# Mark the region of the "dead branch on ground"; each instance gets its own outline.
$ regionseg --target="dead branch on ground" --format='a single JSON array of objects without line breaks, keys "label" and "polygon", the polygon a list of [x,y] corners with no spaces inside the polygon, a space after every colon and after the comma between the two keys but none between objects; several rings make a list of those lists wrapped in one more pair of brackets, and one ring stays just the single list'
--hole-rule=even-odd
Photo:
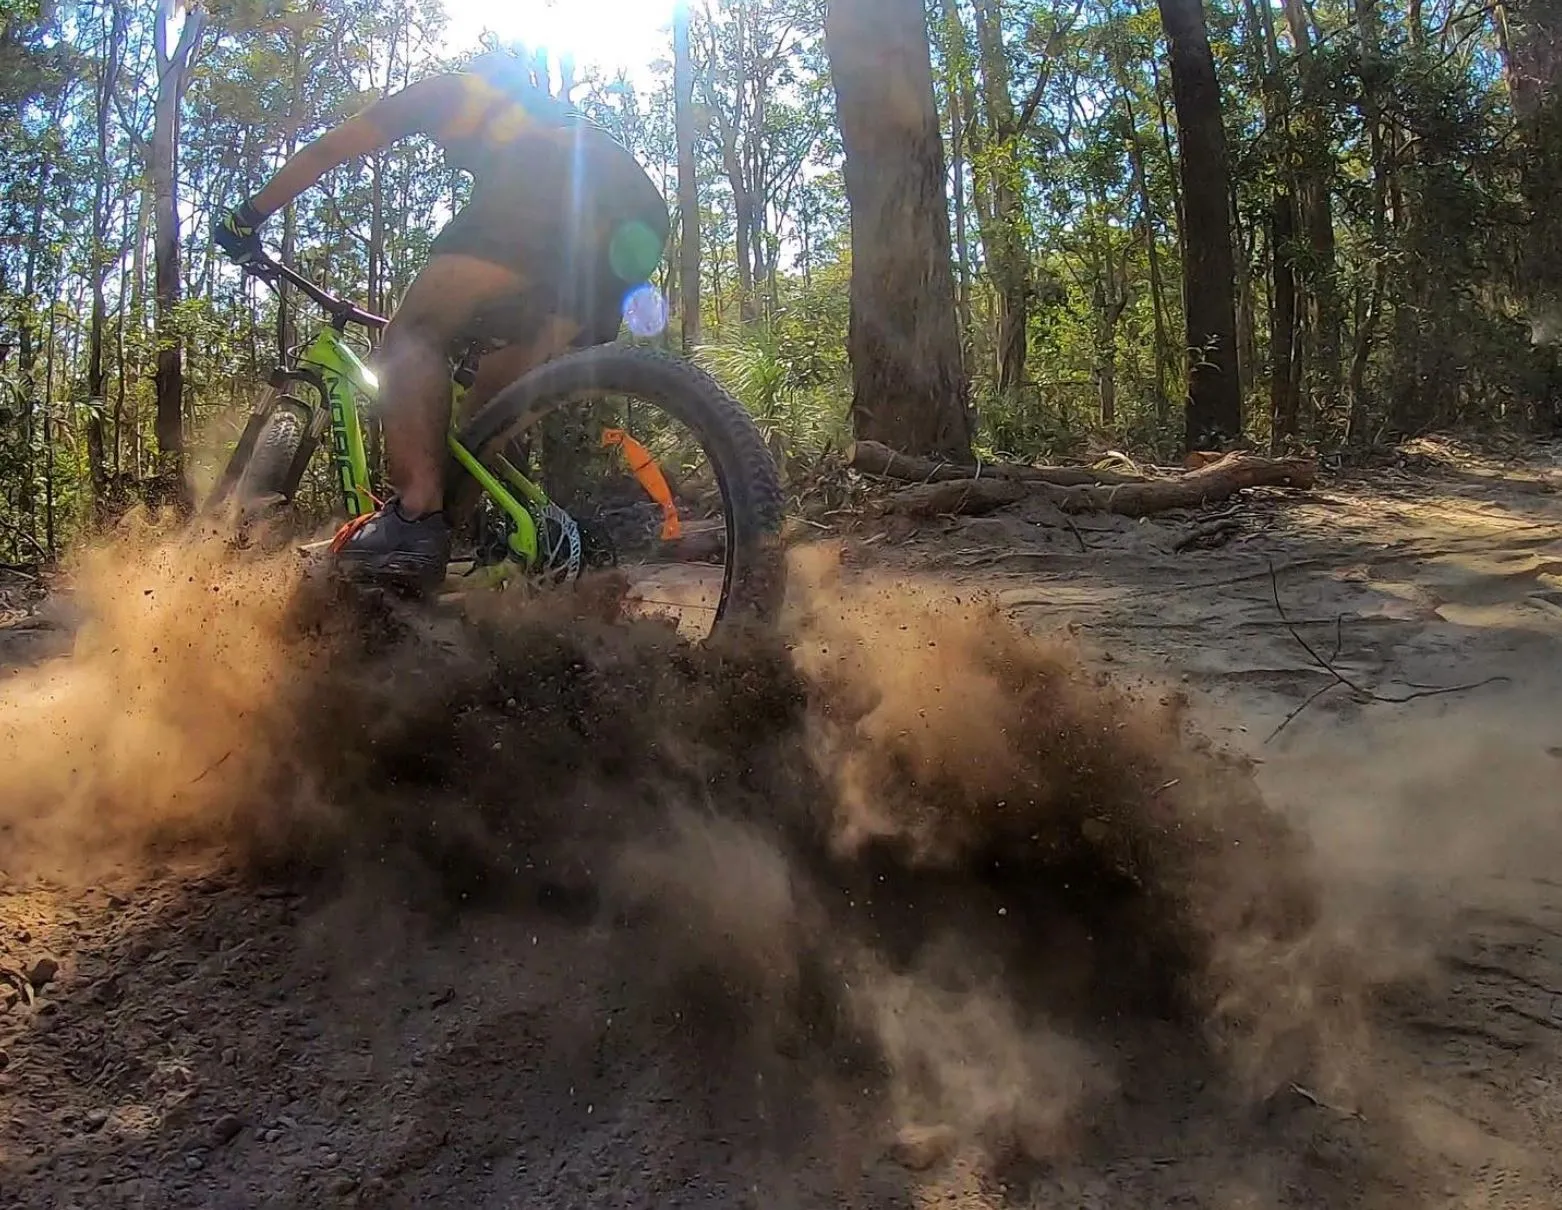
[{"label": "dead branch on ground", "polygon": [[912,483],[924,484],[953,481],[993,479],[1052,484],[1058,486],[1107,485],[1142,482],[1142,476],[1082,467],[1042,467],[1005,463],[988,463],[964,464],[904,454],[878,442],[858,441],[849,446],[846,452],[848,465],[859,472]]},{"label": "dead branch on ground", "polygon": [[1035,495],[1038,485],[1009,480],[985,479],[964,479],[921,484],[895,492],[887,500],[886,507],[891,511],[914,517],[929,517],[953,514],[978,515],[1020,502]]},{"label": "dead branch on ground", "polygon": [[[1271,559],[1269,567],[1273,603],[1282,622],[1292,637],[1317,667],[1333,678],[1291,711],[1265,740],[1266,744],[1273,741],[1316,700],[1337,686],[1344,686],[1359,703],[1403,704],[1418,699],[1467,692],[1492,684],[1507,682],[1511,678],[1501,675],[1490,676],[1479,681],[1449,686],[1420,687],[1407,694],[1392,696],[1380,694],[1361,685],[1342,674],[1330,659],[1326,659],[1302,636],[1285,611],[1278,589],[1278,576]],[[1338,657],[1343,640],[1343,614],[1336,622],[1336,641],[1334,658]]]},{"label": "dead branch on ground", "polygon": [[1066,513],[1101,511],[1135,518],[1175,509],[1189,509],[1227,499],[1240,490],[1260,486],[1311,487],[1316,479],[1316,463],[1301,459],[1273,460],[1235,452],[1210,465],[1179,476],[1159,480],[1061,485],[1039,480],[995,476],[985,467],[981,476],[926,482],[893,493],[885,503],[890,511],[922,517],[954,513],[977,514],[1029,499],[1039,499],[1053,504]]}]

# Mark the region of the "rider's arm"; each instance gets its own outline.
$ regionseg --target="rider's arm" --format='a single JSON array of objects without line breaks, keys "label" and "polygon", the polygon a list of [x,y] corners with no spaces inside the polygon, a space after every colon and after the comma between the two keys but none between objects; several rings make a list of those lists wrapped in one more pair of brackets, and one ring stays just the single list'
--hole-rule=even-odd
[{"label": "rider's arm", "polygon": [[368,155],[415,133],[433,133],[447,126],[462,110],[468,95],[465,76],[441,75],[422,80],[376,102],[297,152],[251,201],[262,217],[274,214],[325,175],[355,157]]}]

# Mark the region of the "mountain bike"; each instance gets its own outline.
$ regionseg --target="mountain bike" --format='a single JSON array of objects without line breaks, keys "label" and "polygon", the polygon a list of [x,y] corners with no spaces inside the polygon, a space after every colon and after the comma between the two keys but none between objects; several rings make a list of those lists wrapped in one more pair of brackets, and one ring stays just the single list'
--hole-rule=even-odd
[{"label": "mountain bike", "polygon": [[[460,406],[481,357],[503,341],[481,335],[452,350],[452,403],[446,509],[459,537],[450,575],[503,585],[517,578],[554,584],[571,582],[592,569],[614,568],[628,584],[624,602],[636,612],[671,616],[683,632],[700,636],[733,619],[772,620],[784,589],[780,535],[784,503],[776,464],[747,410],[697,366],[646,346],[618,342],[568,351],[530,370],[463,422]],[[346,338],[349,327],[380,330],[388,321],[332,294],[285,264],[265,255],[243,269],[273,288],[287,282],[319,306],[330,321],[282,356],[202,511],[209,515],[233,508],[246,521],[293,503],[316,452],[328,446],[333,489],[349,519],[378,508],[365,441],[365,410],[377,396],[378,380]]]}]

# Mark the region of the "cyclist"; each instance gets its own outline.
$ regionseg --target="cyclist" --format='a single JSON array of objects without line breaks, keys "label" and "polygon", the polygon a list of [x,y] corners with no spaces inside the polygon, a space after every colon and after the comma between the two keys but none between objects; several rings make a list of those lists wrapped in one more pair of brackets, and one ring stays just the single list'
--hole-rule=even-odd
[{"label": "cyclist", "polygon": [[450,354],[475,336],[502,338],[505,346],[483,358],[467,400],[474,409],[529,368],[569,347],[608,343],[617,337],[625,299],[650,276],[661,258],[670,228],[664,198],[631,154],[610,136],[535,82],[525,61],[504,50],[478,56],[462,70],[426,78],[376,102],[296,153],[257,194],[218,221],[213,239],[240,265],[260,254],[259,229],[266,220],[337,166],[415,134],[426,135],[444,151],[447,163],[474,177],[470,200],[442,230],[385,330],[376,360],[386,452],[395,495],[376,512],[344,529],[333,549],[344,576],[419,590],[441,582],[450,553],[451,525],[442,510],[450,407]]}]

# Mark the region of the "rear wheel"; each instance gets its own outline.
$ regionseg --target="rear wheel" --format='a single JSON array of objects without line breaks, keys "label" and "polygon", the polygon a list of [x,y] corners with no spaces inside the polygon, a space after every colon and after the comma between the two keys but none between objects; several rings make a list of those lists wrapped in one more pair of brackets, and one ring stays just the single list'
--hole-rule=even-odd
[{"label": "rear wheel", "polygon": [[[738,620],[771,622],[779,611],[784,588],[781,542],[783,497],[776,465],[750,415],[713,378],[685,361],[640,346],[609,344],[569,353],[536,368],[499,394],[462,428],[458,439],[491,470],[503,456],[537,482],[580,526],[585,563],[615,567],[629,585],[625,600],[633,612],[670,616],[682,632],[698,637]],[[493,512],[470,476],[452,467],[449,512],[458,519]],[[655,471],[634,470],[644,451],[655,464]],[[658,503],[664,487],[672,501]]]}]

